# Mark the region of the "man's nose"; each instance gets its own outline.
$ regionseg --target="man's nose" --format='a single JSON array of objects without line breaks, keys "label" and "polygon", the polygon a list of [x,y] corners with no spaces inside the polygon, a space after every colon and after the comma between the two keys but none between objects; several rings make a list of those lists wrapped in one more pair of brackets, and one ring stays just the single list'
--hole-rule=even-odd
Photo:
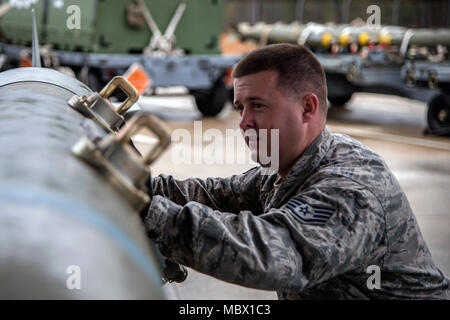
[{"label": "man's nose", "polygon": [[255,122],[254,118],[249,110],[244,108],[244,109],[242,112],[240,122],[240,128],[245,131],[251,128],[255,128]]}]

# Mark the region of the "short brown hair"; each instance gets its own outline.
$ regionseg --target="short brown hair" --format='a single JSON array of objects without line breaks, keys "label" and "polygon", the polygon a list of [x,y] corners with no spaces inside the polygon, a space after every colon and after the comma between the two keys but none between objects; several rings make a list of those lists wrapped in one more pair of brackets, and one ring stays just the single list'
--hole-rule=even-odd
[{"label": "short brown hair", "polygon": [[252,51],[243,58],[233,69],[232,76],[236,78],[260,72],[273,70],[278,72],[278,79],[279,85],[291,91],[297,98],[299,93],[299,89],[305,89],[316,94],[319,100],[319,105],[325,115],[327,110],[327,89],[325,73],[320,63],[311,51],[302,46],[283,43],[270,45]]}]

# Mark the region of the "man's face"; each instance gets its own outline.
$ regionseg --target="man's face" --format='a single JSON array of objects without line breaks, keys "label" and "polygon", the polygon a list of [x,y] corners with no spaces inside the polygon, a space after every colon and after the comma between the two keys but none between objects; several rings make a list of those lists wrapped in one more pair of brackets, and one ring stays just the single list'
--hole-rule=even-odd
[{"label": "man's face", "polygon": [[[280,169],[292,163],[299,155],[302,151],[303,146],[302,137],[304,137],[303,114],[302,99],[297,99],[285,89],[278,85],[278,73],[275,71],[265,71],[233,79],[234,91],[234,104],[240,113],[241,117],[240,122],[240,127],[245,133],[251,131],[250,129],[256,130],[258,141],[258,148],[252,148],[252,144],[249,146],[251,150],[253,159],[264,165],[256,155],[261,155],[261,151],[270,157],[276,156],[271,154],[271,150],[278,153]],[[267,129],[267,149],[265,150],[260,150],[259,146],[264,138],[260,130]],[[271,129],[279,129],[279,141],[272,141]],[[278,149],[273,145],[274,143],[278,143]],[[250,139],[246,138],[247,146]]]}]

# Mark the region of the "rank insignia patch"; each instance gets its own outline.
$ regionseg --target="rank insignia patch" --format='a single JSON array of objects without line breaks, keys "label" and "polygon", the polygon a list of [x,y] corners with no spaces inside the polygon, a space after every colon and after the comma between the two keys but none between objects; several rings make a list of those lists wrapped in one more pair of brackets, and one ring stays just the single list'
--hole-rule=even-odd
[{"label": "rank insignia patch", "polygon": [[311,205],[305,201],[301,199],[294,197],[281,208],[294,215],[294,217],[301,221],[300,222],[304,223],[321,225],[325,224],[334,213],[336,211],[332,208],[323,206]]}]

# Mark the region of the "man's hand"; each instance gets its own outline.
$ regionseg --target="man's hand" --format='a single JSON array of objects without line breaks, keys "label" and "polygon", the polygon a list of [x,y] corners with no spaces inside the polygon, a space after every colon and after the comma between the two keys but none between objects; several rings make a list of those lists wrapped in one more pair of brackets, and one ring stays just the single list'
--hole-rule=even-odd
[{"label": "man's hand", "polygon": [[[188,273],[187,269],[183,266],[176,263],[166,258],[164,262],[165,266],[164,271],[164,276],[163,280],[170,283],[175,282],[179,283],[184,281],[187,277]],[[149,204],[142,210],[140,214],[142,221],[144,221],[147,215],[150,214],[149,209],[153,194],[152,191],[152,178],[150,173],[146,183],[147,191],[150,198]],[[147,232],[147,236],[151,239],[157,237],[151,233],[152,232]]]},{"label": "man's hand", "polygon": [[175,282],[180,283],[184,281],[187,277],[188,273],[187,269],[183,266],[171,261],[172,260],[165,259],[164,278],[164,280],[170,282],[168,283]]}]

